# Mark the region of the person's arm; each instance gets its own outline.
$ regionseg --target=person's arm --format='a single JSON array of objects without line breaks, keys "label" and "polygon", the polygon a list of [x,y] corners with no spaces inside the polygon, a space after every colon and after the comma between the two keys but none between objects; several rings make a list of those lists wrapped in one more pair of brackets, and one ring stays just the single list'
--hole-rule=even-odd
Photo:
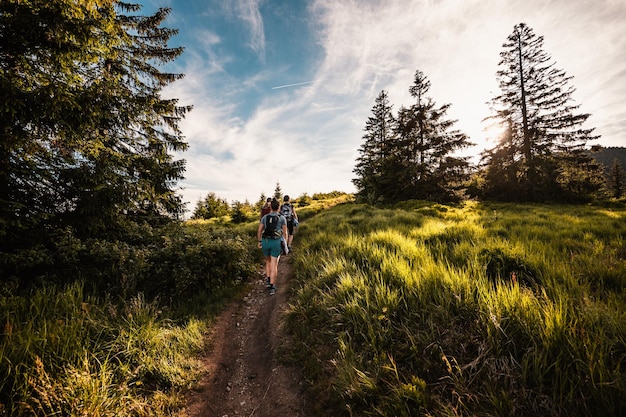
[{"label": "person's arm", "polygon": [[263,231],[264,229],[264,225],[262,221],[258,223],[260,224],[259,225],[257,231],[257,237],[258,245],[261,246],[262,236]]}]

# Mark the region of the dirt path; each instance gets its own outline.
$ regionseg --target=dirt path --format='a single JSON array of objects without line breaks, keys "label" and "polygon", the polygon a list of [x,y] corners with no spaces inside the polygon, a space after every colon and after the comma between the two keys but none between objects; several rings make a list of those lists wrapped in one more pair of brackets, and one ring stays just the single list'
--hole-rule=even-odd
[{"label": "dirt path", "polygon": [[284,341],[281,330],[281,319],[287,305],[287,287],[293,274],[289,256],[280,258],[276,295],[269,296],[262,277],[249,284],[246,296],[234,302],[223,312],[214,325],[211,334],[211,349],[204,360],[206,373],[188,399],[186,411],[188,417],[231,417],[235,416],[258,417],[307,417],[307,404],[300,369],[280,363],[277,351]]}]

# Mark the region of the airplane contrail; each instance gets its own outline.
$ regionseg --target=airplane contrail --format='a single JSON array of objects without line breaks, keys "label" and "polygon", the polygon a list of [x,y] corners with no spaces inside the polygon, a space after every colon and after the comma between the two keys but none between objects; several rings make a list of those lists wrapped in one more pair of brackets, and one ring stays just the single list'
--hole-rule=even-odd
[{"label": "airplane contrail", "polygon": [[311,81],[303,82],[298,83],[282,85],[273,87],[270,89],[278,89],[291,87],[309,84],[313,83],[318,81],[319,80],[315,80]]}]

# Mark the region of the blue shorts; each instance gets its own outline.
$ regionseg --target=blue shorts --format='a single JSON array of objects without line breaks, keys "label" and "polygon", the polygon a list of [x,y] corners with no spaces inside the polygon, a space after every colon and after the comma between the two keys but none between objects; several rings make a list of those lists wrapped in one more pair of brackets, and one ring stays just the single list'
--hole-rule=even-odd
[{"label": "blue shorts", "polygon": [[269,256],[277,258],[281,255],[282,248],[281,247],[281,239],[276,239],[262,238],[262,252],[265,257]]}]

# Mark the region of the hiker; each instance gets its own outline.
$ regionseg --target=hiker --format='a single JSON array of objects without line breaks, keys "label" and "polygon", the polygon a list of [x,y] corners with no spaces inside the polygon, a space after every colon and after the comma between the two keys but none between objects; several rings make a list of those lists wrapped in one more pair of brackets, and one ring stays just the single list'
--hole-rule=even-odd
[{"label": "hiker", "polygon": [[260,216],[261,219],[264,215],[271,213],[271,203],[270,205],[272,198],[267,197],[266,202],[265,202],[261,209]]},{"label": "hiker", "polygon": [[293,239],[294,233],[294,225],[298,223],[297,215],[294,207],[290,202],[290,197],[286,194],[283,199],[283,203],[280,208],[280,214],[284,216],[287,222],[287,226],[288,234],[286,238],[287,247],[290,253],[292,249],[291,247]]},{"label": "hiker", "polygon": [[271,212],[261,218],[257,232],[258,247],[262,249],[265,260],[265,265],[266,277],[269,278],[269,294],[274,295],[276,291],[275,285],[278,274],[278,264],[282,249],[281,241],[284,236],[287,236],[287,220],[278,212],[279,206],[279,201],[275,199],[270,201]]}]

